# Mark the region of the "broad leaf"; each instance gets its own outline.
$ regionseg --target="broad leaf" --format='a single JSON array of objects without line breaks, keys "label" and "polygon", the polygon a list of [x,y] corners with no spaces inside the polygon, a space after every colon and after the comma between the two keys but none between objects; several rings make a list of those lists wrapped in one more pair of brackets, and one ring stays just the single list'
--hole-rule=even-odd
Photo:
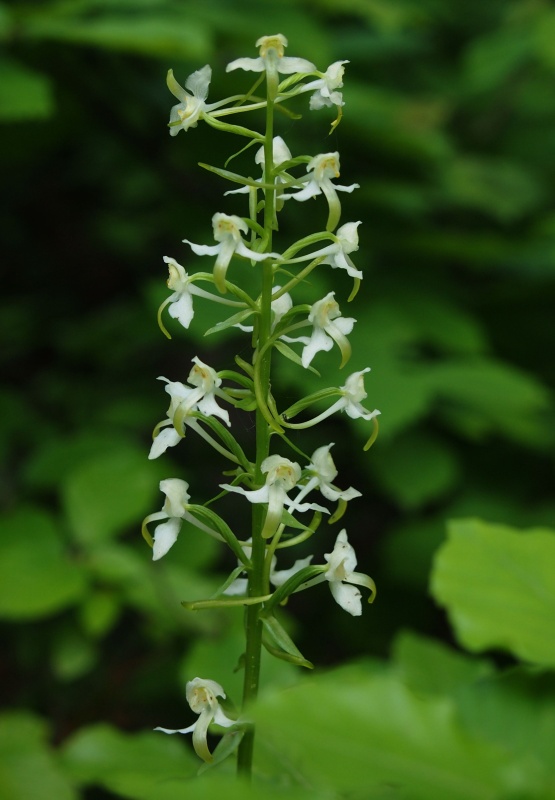
[{"label": "broad leaf", "polygon": [[448,539],[438,552],[435,561],[431,581],[431,591],[437,602],[446,608],[459,640],[468,649],[479,651],[492,648],[501,648],[520,658],[543,665],[555,666],[555,534],[548,529],[517,530],[505,525],[493,524],[476,519],[452,521],[448,527]]}]

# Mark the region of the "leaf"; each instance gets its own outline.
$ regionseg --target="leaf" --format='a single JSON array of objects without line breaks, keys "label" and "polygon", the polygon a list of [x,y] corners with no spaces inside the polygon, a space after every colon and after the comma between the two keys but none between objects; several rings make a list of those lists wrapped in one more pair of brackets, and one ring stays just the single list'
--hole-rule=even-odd
[{"label": "leaf", "polygon": [[27,120],[44,120],[51,116],[54,110],[54,103],[51,84],[48,78],[40,73],[20,64],[14,60],[1,58],[0,63],[0,120],[8,122],[19,122]]},{"label": "leaf", "polygon": [[451,695],[462,687],[470,685],[494,673],[493,665],[484,660],[479,660],[458,652],[437,640],[424,638],[408,630],[398,635],[393,646],[393,659],[394,665],[403,681],[416,692],[424,692],[437,695]]},{"label": "leaf", "polygon": [[505,525],[493,524],[477,519],[451,521],[448,526],[448,539],[436,554],[431,581],[431,591],[436,601],[446,608],[458,639],[467,648],[474,651],[496,648],[507,650],[517,657],[542,665],[555,666],[555,586],[553,580],[555,573],[555,533],[542,528],[519,531]]},{"label": "leaf", "polygon": [[375,463],[374,471],[378,481],[404,508],[413,509],[438,498],[454,487],[459,477],[459,469],[458,462],[452,450],[439,439],[429,434],[410,432],[396,438],[394,442],[380,451],[380,458]]},{"label": "leaf", "polygon": [[157,500],[158,482],[161,476],[161,466],[148,461],[144,453],[138,449],[126,447],[90,459],[72,472],[62,485],[62,502],[74,535],[80,542],[90,544],[113,537],[132,524],[139,525],[142,517],[160,505]]},{"label": "leaf", "polygon": [[179,736],[174,737],[151,731],[137,734],[126,734],[105,724],[97,724],[82,729],[66,740],[62,752],[62,760],[67,773],[82,786],[94,785],[120,796],[134,800],[186,800],[190,779],[199,767],[198,759],[187,749],[183,738]]},{"label": "leaf", "polygon": [[185,20],[182,16],[175,18],[170,15],[157,14],[148,10],[143,13],[118,14],[114,13],[85,18],[56,16],[47,14],[30,16],[25,20],[25,33],[29,38],[58,40],[151,56],[185,58],[198,60],[208,58],[212,50],[209,32],[205,25],[192,19]]},{"label": "leaf", "polygon": [[[479,436],[491,431],[500,431],[510,438],[535,443],[545,438],[545,430],[540,424],[539,413],[547,409],[550,402],[549,392],[534,377],[515,367],[492,359],[474,359],[440,363],[427,369],[429,388],[434,388],[440,398],[450,401],[454,413],[451,417],[448,407],[445,411],[451,422],[462,426],[467,435],[473,431]],[[457,411],[460,415],[457,423]]]},{"label": "leaf", "polygon": [[470,739],[459,725],[453,704],[448,700],[414,695],[399,679],[383,674],[370,675],[362,667],[358,675],[350,674],[348,680],[338,671],[329,673],[325,678],[303,682],[281,694],[274,692],[261,700],[255,712],[260,739],[271,745],[277,759],[290,763],[301,780],[318,788],[331,787],[342,793],[361,791],[368,792],[386,783],[398,788],[414,800],[492,800],[502,787],[500,769],[502,761],[499,751],[479,740]]},{"label": "leaf", "polygon": [[451,162],[443,173],[443,179],[446,204],[450,203],[479,211],[504,223],[510,223],[535,210],[543,198],[540,185],[526,169],[512,162],[499,159],[471,157],[459,157]]},{"label": "leaf", "polygon": [[77,800],[77,794],[69,777],[62,773],[47,743],[48,730],[45,722],[27,712],[11,711],[0,716],[0,793],[3,800],[70,800]]},{"label": "leaf", "polygon": [[18,620],[35,619],[50,615],[77,602],[85,592],[85,573],[78,561],[72,561],[64,549],[62,536],[54,519],[46,512],[37,508],[24,507],[2,520],[2,535],[0,539],[0,617]]}]

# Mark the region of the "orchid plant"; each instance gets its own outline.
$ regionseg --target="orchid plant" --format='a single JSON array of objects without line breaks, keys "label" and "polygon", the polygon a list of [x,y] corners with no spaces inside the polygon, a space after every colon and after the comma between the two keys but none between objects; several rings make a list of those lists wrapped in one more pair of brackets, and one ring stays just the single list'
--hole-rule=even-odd
[{"label": "orchid plant", "polygon": [[[214,598],[183,603],[190,610],[230,606],[245,610],[244,691],[239,713],[222,710],[225,689],[213,680],[196,677],[187,684],[186,698],[198,720],[179,731],[157,728],[166,733],[193,733],[193,746],[202,761],[216,763],[237,750],[239,772],[251,773],[255,730],[247,715],[258,691],[262,646],[274,656],[300,666],[311,667],[279,622],[279,609],[289,596],[328,581],[333,599],[351,616],[362,614],[362,586],[371,602],[377,592],[370,576],[356,572],[357,557],[344,528],[338,534],[332,551],[325,554],[316,534],[323,518],[333,524],[343,517],[348,503],[362,495],[354,486],[342,490],[335,483],[338,473],[330,451],[333,443],[323,444],[310,456],[291,438],[292,432],[312,427],[339,411],[371,425],[366,449],[376,438],[378,410],[364,407],[366,369],[350,374],[342,386],[328,388],[304,397],[281,411],[271,389],[272,359],[288,358],[300,369],[312,369],[319,353],[338,346],[342,369],[352,356],[348,338],[357,320],[342,315],[334,290],[308,304],[295,304],[295,291],[315,269],[343,269],[353,280],[352,300],[364,275],[350,258],[358,249],[358,221],[339,224],[342,206],[337,192],[353,192],[359,185],[339,186],[339,152],[293,156],[283,139],[274,135],[276,111],[282,111],[290,98],[310,92],[309,109],[336,108],[332,131],[340,120],[344,103],[341,91],[346,61],[337,61],[321,73],[309,60],[285,56],[286,38],[281,34],[260,37],[258,58],[240,58],[227,65],[227,71],[242,70],[259,74],[249,91],[208,104],[211,69],[208,65],[193,73],[182,88],[169,70],[168,88],[180,102],[171,109],[169,127],[172,136],[203,123],[247,140],[246,148],[258,145],[253,161],[262,167],[262,176],[253,179],[217,166],[202,166],[239,186],[225,195],[247,195],[248,212],[244,217],[219,211],[212,218],[215,244],[199,244],[183,239],[198,260],[211,259],[211,270],[189,273],[172,257],[165,257],[171,293],[159,308],[158,319],[164,335],[170,336],[162,320],[165,309],[186,330],[194,317],[194,297],[212,301],[232,312],[206,333],[232,329],[252,344],[251,360],[236,356],[236,368],[214,369],[195,355],[186,382],[160,377],[171,400],[165,418],[155,428],[149,458],[157,459],[191,432],[217,453],[228,480],[221,482],[214,498],[206,505],[191,503],[188,482],[170,477],[159,484],[165,499],[162,509],[143,520],[143,536],[152,548],[154,561],[166,556],[178,538],[184,520],[231,549],[238,563]],[[293,206],[286,201],[302,202],[322,195],[327,216],[323,230],[311,233],[283,249],[276,246],[279,213]],[[242,539],[234,526],[214,510],[213,503],[226,494],[236,495],[241,519],[250,506],[252,523],[250,536]],[[240,412],[255,416],[255,440],[249,453],[236,434],[234,420]],[[240,286],[234,267],[236,258],[250,263],[259,278],[256,294]],[[264,132],[226,121],[226,117],[265,109]],[[281,566],[282,552],[314,537],[314,554]],[[208,748],[207,732],[212,724],[225,730],[214,755]],[[254,94],[265,79],[265,98]],[[309,408],[327,406],[311,416]]]}]

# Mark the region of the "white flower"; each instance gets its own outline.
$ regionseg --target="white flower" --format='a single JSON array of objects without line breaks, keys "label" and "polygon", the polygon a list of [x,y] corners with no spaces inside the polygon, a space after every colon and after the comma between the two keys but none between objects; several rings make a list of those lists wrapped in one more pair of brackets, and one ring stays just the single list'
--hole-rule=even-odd
[{"label": "white flower", "polygon": [[338,268],[345,269],[351,277],[361,279],[363,278],[363,273],[357,269],[351,259],[349,254],[359,249],[359,240],[357,228],[361,223],[361,221],[346,223],[336,230],[336,234],[331,234],[334,239],[333,243],[321,249],[302,256],[291,259],[286,259],[286,263],[297,263],[303,261],[311,260],[318,257],[327,256],[321,263],[328,264],[334,268]]},{"label": "white flower", "polygon": [[241,237],[241,232],[248,233],[248,226],[239,216],[216,213],[212,218],[214,237],[219,244],[212,246],[197,245],[186,239],[182,240],[188,244],[197,255],[218,255],[214,267],[214,282],[220,292],[225,293],[226,289],[225,284],[226,273],[232,256],[236,254],[259,262],[269,258],[280,258],[278,253],[262,253],[254,251],[248,248]]},{"label": "white flower", "polygon": [[290,196],[301,202],[316,196],[323,192],[330,202],[330,198],[337,198],[336,191],[342,191],[351,193],[355,188],[359,188],[359,184],[353,184],[349,186],[337,186],[331,183],[331,178],[338,178],[340,175],[340,170],[339,153],[337,152],[315,155],[307,165],[307,171],[306,186],[295,194]]},{"label": "white flower", "polygon": [[172,107],[170,115],[170,133],[173,137],[181,130],[186,130],[197,125],[199,120],[208,112],[222,105],[222,101],[210,104],[205,103],[208,93],[211,76],[211,68],[208,64],[201,69],[196,71],[188,77],[185,86],[192,94],[188,93],[176,80],[170,68],[167,77],[167,84],[170,91],[180,102]]},{"label": "white flower", "polygon": [[259,58],[239,58],[228,64],[226,68],[228,72],[239,68],[248,71],[259,72],[275,70],[282,74],[309,73],[317,71],[315,65],[304,59],[284,56],[284,50],[288,43],[286,37],[281,34],[260,37],[256,43],[260,54]]},{"label": "white flower", "polygon": [[280,524],[284,508],[288,510],[293,504],[296,511],[318,510],[328,514],[328,510],[316,504],[306,503],[301,505],[289,499],[288,492],[294,488],[301,476],[301,469],[298,463],[289,460],[278,455],[271,455],[264,460],[261,465],[261,472],[266,475],[265,485],[259,489],[253,490],[246,490],[242,487],[225,484],[219,487],[223,489],[243,495],[252,503],[263,503],[268,505],[266,516],[262,532],[262,537],[267,538],[273,536]]},{"label": "white flower", "polygon": [[305,422],[290,424],[289,427],[300,429],[311,427],[319,423],[339,411],[344,411],[351,418],[362,418],[366,420],[371,420],[378,416],[381,412],[375,408],[371,413],[360,404],[367,396],[364,386],[364,374],[370,371],[370,367],[363,370],[354,373],[348,377],[344,386],[340,387],[341,397],[326,410],[317,416]]},{"label": "white flower", "polygon": [[168,520],[155,528],[153,539],[153,561],[159,560],[166,554],[176,541],[184,519],[209,534],[216,538],[221,539],[220,534],[209,528],[199,521],[188,511],[190,496],[188,492],[189,484],[181,479],[165,479],[160,482],[159,487],[166,497],[162,510],[147,516],[143,522],[143,531],[147,531],[148,523],[160,520]]},{"label": "white flower", "polygon": [[207,738],[208,728],[212,722],[223,727],[233,726],[236,722],[226,716],[220,707],[218,697],[226,698],[226,694],[222,686],[213,680],[196,678],[186,684],[186,695],[187,701],[192,711],[199,715],[197,721],[187,728],[174,730],[160,727],[154,729],[169,734],[179,733],[184,734],[193,733],[192,741],[196,754],[205,761],[210,762],[213,758],[208,748]]},{"label": "white flower", "polygon": [[362,612],[361,593],[355,586],[364,586],[371,590],[371,600],[376,592],[374,581],[368,576],[354,571],[357,565],[356,555],[354,549],[348,542],[346,531],[344,528],[338,535],[332,554],[325,554],[324,558],[328,564],[328,568],[323,576],[329,581],[331,593],[338,604],[349,613],[354,616],[360,616]]},{"label": "white flower", "polygon": [[318,195],[323,193],[328,201],[329,209],[329,216],[327,226],[327,230],[333,230],[339,220],[341,213],[341,207],[337,192],[339,191],[351,193],[354,189],[359,188],[359,184],[353,184],[349,186],[334,185],[331,179],[340,177],[340,170],[339,152],[320,154],[311,159],[307,166],[306,186],[293,194],[281,194],[283,199],[293,198],[298,201],[303,202]]},{"label": "white flower", "polygon": [[352,318],[343,318],[340,314],[339,306],[334,299],[334,292],[330,292],[322,299],[313,304],[307,320],[313,325],[313,331],[310,337],[303,336],[295,338],[287,337],[281,337],[288,342],[295,342],[299,341],[305,344],[302,354],[302,366],[307,369],[318,351],[328,351],[332,349],[334,341],[339,346],[342,356],[342,367],[350,357],[351,348],[346,336],[351,333],[356,320]]},{"label": "white flower", "polygon": [[364,386],[364,374],[370,371],[370,367],[354,373],[348,377],[345,384],[341,389],[343,393],[343,397],[340,401],[342,408],[349,417],[354,418],[362,418],[366,420],[370,420],[381,413],[377,410],[370,412],[361,405],[361,401],[367,398],[367,393]]},{"label": "white flower", "polygon": [[230,427],[228,412],[216,404],[215,395],[225,396],[223,392],[218,392],[221,380],[215,371],[195,356],[193,359],[194,365],[189,375],[188,380],[191,386],[186,385],[180,382],[173,382],[161,375],[158,379],[167,382],[165,388],[171,399],[169,408],[167,412],[167,419],[157,426],[158,432],[154,438],[148,458],[155,459],[165,452],[168,447],[175,446],[183,436],[184,427],[186,423],[198,430],[194,420],[188,418],[191,412],[198,410],[202,415],[220,417]]},{"label": "white flower", "polygon": [[343,87],[343,77],[345,69],[343,65],[349,63],[347,60],[343,60],[335,62],[328,67],[325,73],[320,73],[320,78],[307,84],[302,87],[303,92],[312,90],[316,90],[310,99],[310,110],[316,110],[326,106],[330,107],[334,105],[339,107],[344,105],[341,91],[336,91]]},{"label": "white flower", "polygon": [[330,450],[334,443],[318,448],[313,454],[308,469],[310,476],[308,482],[303,486],[294,500],[291,509],[311,491],[317,487],[324,497],[329,500],[334,501],[341,499],[347,501],[362,496],[360,492],[352,487],[345,490],[338,489],[333,483],[338,473],[330,453]]},{"label": "white flower", "polygon": [[169,271],[168,286],[173,292],[160,307],[160,312],[169,304],[168,310],[171,317],[178,320],[184,328],[188,328],[194,316],[192,295],[212,300],[220,300],[213,295],[199,288],[193,283],[191,278],[182,266],[172,258],[166,256],[162,258],[168,266]]}]

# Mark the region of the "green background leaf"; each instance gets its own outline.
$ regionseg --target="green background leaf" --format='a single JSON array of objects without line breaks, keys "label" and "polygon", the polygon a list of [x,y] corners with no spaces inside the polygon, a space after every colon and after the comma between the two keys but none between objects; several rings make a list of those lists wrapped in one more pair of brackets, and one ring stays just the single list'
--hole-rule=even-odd
[{"label": "green background leaf", "polygon": [[555,533],[546,529],[516,530],[507,526],[469,519],[449,522],[447,542],[437,552],[431,579],[431,591],[437,602],[446,607],[459,641],[470,650],[478,651],[490,648],[501,648],[522,659],[543,665],[555,666],[555,585],[552,578],[555,573]]}]

